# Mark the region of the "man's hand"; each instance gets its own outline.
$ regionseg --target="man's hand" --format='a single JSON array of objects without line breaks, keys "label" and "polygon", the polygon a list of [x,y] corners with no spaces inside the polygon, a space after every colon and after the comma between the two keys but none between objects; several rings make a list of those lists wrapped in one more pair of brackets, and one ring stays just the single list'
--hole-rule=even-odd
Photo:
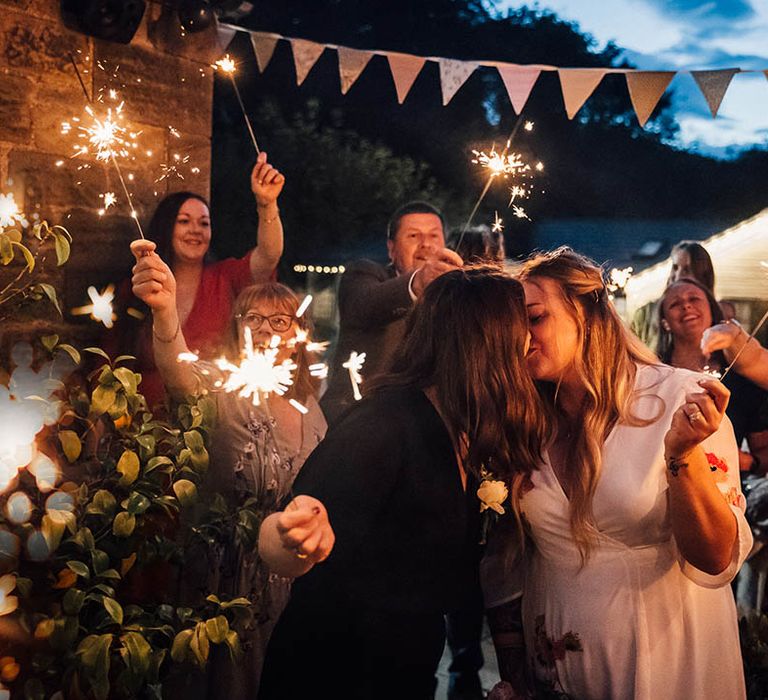
[{"label": "man's hand", "polygon": [[411,288],[414,294],[418,297],[422,294],[424,290],[434,279],[447,272],[461,268],[463,265],[463,261],[457,253],[447,248],[437,250],[434,256],[428,259],[421,268],[417,270],[413,277]]},{"label": "man's hand", "polygon": [[267,153],[262,151],[257,158],[257,161],[251,174],[251,187],[259,207],[266,207],[276,202],[285,182],[285,178],[280,172],[267,162]]}]

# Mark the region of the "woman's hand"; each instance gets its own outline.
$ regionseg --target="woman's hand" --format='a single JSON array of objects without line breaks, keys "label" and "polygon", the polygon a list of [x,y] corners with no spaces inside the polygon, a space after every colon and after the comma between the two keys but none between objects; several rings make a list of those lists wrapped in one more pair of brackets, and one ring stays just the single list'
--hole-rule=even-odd
[{"label": "woman's hand", "polygon": [[335,542],[335,535],[329,522],[327,512],[321,501],[312,497],[304,495],[299,495],[292,500],[283,512],[279,514],[277,521],[277,529],[283,548],[291,551],[299,558],[313,564],[321,562],[329,556]]},{"label": "woman's hand", "polygon": [[731,347],[742,333],[743,329],[735,323],[731,322],[722,322],[706,329],[702,335],[700,346],[703,353],[708,357],[712,353],[720,350],[724,350]]},{"label": "woman's hand", "polygon": [[132,290],[134,294],[151,308],[154,313],[168,312],[174,309],[176,304],[176,281],[170,269],[155,252],[156,245],[153,241],[143,240],[132,241],[130,248],[137,261],[132,270]]},{"label": "woman's hand", "polygon": [[686,401],[673,415],[671,426],[664,439],[666,457],[680,457],[688,453],[708,437],[717,431],[724,416],[731,392],[716,379],[703,379],[698,382],[704,391],[686,394]]},{"label": "woman's hand", "polygon": [[259,207],[266,207],[276,202],[285,182],[285,178],[280,172],[267,162],[267,154],[263,151],[257,156],[257,161],[251,174],[251,187]]}]

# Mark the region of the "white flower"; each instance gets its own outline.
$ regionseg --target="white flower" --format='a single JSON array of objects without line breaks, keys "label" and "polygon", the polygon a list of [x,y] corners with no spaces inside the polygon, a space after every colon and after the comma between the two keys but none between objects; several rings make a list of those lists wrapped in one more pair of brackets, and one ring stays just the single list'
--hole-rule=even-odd
[{"label": "white flower", "polygon": [[477,491],[477,495],[481,502],[480,511],[483,512],[489,508],[502,516],[505,512],[503,505],[508,496],[508,491],[507,487],[503,481],[489,479],[485,479],[481,483]]}]

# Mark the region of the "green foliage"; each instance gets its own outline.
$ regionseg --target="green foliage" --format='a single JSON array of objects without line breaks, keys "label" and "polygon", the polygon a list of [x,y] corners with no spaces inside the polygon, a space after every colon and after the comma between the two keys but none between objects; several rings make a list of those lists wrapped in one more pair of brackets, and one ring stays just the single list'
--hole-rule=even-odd
[{"label": "green foliage", "polygon": [[[188,667],[204,668],[214,645],[223,645],[234,657],[240,653],[238,630],[254,614],[249,599],[223,600],[213,594],[180,604],[175,582],[181,575],[154,578],[154,572],[165,566],[177,572],[183,571],[185,552],[192,541],[211,544],[241,528],[253,545],[260,518],[229,512],[220,496],[202,500],[200,487],[208,465],[207,443],[216,408],[206,396],[181,405],[173,420],[162,420],[148,412],[140,387],[141,376],[124,365],[128,356],[108,361],[90,374],[89,384],[69,386],[59,422],[38,439],[38,447],[50,455],[58,455],[63,481],[55,490],[67,495],[69,505],[55,510],[45,503],[51,494],[38,492],[31,474],[21,471],[18,489],[28,494],[33,505],[28,522],[10,522],[5,504],[9,494],[0,495],[0,527],[25,544],[30,536],[42,539],[48,556],[32,562],[24,545],[14,556],[1,559],[0,575],[13,571],[20,603],[16,614],[22,627],[34,635],[34,647],[9,651],[24,658],[18,679],[10,685],[29,698],[47,698],[59,690],[67,697],[110,698],[161,697],[163,685],[174,674],[188,673]],[[51,355],[62,352],[80,360],[80,351],[60,343],[58,336],[45,336],[40,343]],[[106,357],[98,347],[82,351],[97,357]],[[149,582],[153,595],[137,593]]]},{"label": "green foliage", "polygon": [[58,267],[64,265],[70,256],[71,236],[65,228],[57,225],[51,227],[47,222],[43,221],[34,225],[28,235],[26,244],[22,231],[17,227],[0,228],[0,265],[11,269],[15,267],[19,268],[15,275],[6,283],[4,274],[0,276],[0,320],[7,317],[6,309],[12,300],[17,304],[26,300],[37,302],[47,298],[61,316],[61,310],[55,288],[51,284],[34,282],[33,272],[38,268],[38,261],[51,244],[54,248]]}]

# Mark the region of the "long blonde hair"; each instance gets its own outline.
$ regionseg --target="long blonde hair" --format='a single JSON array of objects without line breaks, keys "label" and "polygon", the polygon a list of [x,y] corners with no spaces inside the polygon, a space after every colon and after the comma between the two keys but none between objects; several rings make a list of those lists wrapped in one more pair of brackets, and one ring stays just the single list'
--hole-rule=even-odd
[{"label": "long blonde hair", "polygon": [[[577,327],[579,348],[575,361],[575,370],[586,392],[580,414],[584,425],[569,456],[572,466],[568,471],[571,531],[581,553],[582,561],[587,560],[594,538],[589,528],[594,522],[593,499],[601,471],[601,453],[604,441],[617,422],[633,425],[646,425],[653,421],[640,419],[632,415],[631,409],[637,364],[655,365],[659,363],[655,355],[626,328],[609,299],[601,268],[592,261],[567,247],[562,247],[550,252],[535,254],[523,263],[517,274],[520,280],[534,282],[538,279],[550,279],[556,283]],[[556,429],[556,405],[558,384],[537,382],[540,394],[548,410],[548,419],[553,435]]]}]

